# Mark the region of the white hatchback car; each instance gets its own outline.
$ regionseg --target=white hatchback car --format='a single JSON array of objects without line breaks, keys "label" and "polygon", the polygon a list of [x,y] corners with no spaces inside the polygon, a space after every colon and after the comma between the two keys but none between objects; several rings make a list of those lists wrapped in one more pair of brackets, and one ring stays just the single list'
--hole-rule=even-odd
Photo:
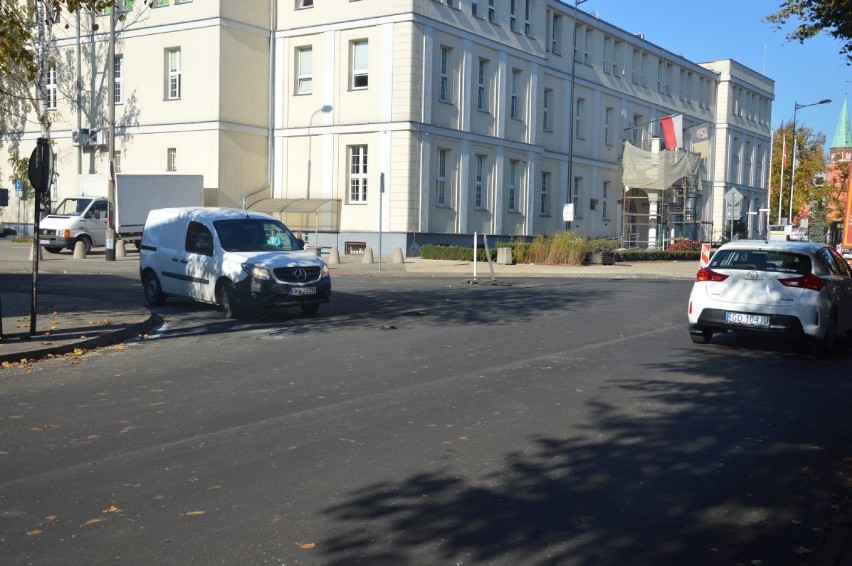
[{"label": "white hatchback car", "polygon": [[693,343],[708,344],[714,333],[735,330],[783,333],[808,340],[815,354],[831,355],[836,349],[838,335],[852,332],[852,271],[844,259],[827,244],[788,241],[772,242],[743,240],[725,244],[718,249],[707,266],[699,270],[689,299],[688,310],[688,327]]}]

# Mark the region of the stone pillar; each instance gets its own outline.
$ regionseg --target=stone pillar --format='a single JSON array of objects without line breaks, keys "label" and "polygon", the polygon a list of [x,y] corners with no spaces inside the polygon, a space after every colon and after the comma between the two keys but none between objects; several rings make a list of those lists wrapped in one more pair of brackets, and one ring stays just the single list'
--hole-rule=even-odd
[{"label": "stone pillar", "polygon": [[655,192],[649,192],[648,195],[649,204],[648,231],[648,249],[657,249],[657,224],[658,202],[659,194]]}]

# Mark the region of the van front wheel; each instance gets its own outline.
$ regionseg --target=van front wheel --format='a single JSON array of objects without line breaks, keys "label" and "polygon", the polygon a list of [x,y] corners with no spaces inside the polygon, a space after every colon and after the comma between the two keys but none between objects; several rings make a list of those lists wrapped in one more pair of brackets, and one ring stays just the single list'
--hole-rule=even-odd
[{"label": "van front wheel", "polygon": [[221,304],[224,316],[229,319],[234,319],[239,318],[242,314],[242,309],[239,300],[236,288],[232,282],[228,281],[223,284],[221,292]]}]

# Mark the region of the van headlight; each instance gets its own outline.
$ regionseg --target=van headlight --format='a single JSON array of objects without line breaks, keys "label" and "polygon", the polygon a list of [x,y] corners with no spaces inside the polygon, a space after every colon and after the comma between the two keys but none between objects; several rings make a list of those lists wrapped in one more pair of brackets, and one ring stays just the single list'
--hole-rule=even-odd
[{"label": "van headlight", "polygon": [[243,270],[254,279],[262,281],[270,280],[271,278],[270,272],[266,268],[258,266],[252,264],[246,263],[242,265]]},{"label": "van headlight", "polygon": [[323,263],[321,271],[321,278],[329,277],[330,272],[327,264]]}]

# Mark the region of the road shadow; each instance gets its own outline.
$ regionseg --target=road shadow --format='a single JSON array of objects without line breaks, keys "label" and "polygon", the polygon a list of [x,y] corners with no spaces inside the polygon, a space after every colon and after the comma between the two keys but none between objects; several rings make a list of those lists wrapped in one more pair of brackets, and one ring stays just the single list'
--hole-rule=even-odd
[{"label": "road shadow", "polygon": [[[428,562],[436,564],[476,563],[542,565],[705,564],[822,564],[821,539],[848,489],[845,459],[852,447],[848,401],[852,388],[848,375],[850,351],[831,361],[819,361],[790,352],[731,350],[725,347],[691,347],[684,331],[684,346],[672,346],[671,362],[638,366],[634,373],[604,381],[602,385],[627,402],[614,405],[593,398],[586,403],[588,427],[567,427],[565,437],[529,436],[527,444],[505,451],[497,471],[479,476],[444,467],[427,468],[400,480],[378,480],[348,493],[323,511],[336,527],[316,546],[323,551],[323,564],[407,564]],[[845,433],[834,439],[822,437],[826,422],[836,422]],[[554,379],[553,396],[561,394]]]}]

